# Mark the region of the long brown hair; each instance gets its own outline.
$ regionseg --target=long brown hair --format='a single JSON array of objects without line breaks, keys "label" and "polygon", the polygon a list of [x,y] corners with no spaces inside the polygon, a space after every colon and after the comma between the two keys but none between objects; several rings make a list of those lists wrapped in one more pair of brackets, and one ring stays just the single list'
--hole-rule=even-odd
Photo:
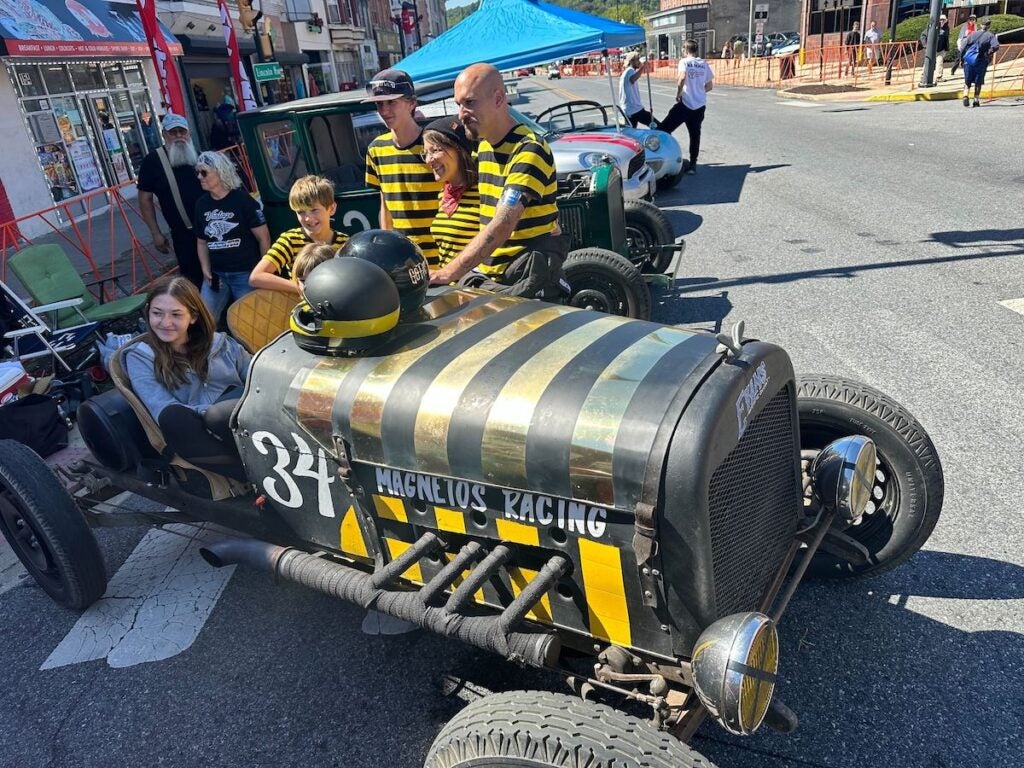
[{"label": "long brown hair", "polygon": [[154,299],[167,294],[182,304],[196,320],[188,328],[185,353],[175,352],[171,345],[159,339],[150,327],[144,339],[155,352],[154,366],[155,376],[169,389],[185,384],[189,370],[194,371],[204,382],[208,374],[208,362],[215,329],[215,322],[199,291],[191,281],[180,276],[160,279],[149,292],[144,309],[147,325],[149,324],[150,307]]}]

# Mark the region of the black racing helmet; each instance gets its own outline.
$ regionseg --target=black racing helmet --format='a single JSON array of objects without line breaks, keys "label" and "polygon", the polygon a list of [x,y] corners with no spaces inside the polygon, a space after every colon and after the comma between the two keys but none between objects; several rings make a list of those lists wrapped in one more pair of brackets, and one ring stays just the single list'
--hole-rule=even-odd
[{"label": "black racing helmet", "polygon": [[353,234],[338,253],[339,257],[349,256],[374,263],[386,271],[395,283],[400,296],[402,316],[416,312],[423,304],[429,284],[429,271],[427,263],[418,245],[405,236],[390,230],[372,229]]},{"label": "black racing helmet", "polygon": [[398,323],[400,311],[399,293],[393,281],[384,270],[372,263],[363,260],[333,258],[315,267],[304,281],[305,301],[296,306],[291,315],[290,328],[299,347],[317,354],[340,355],[354,355],[371,347],[383,340]]}]

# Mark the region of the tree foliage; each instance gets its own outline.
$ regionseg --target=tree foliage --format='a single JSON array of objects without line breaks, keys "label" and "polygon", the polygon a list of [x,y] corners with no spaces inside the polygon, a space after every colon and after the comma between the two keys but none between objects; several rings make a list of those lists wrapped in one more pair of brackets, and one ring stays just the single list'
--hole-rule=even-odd
[{"label": "tree foliage", "polygon": [[[643,26],[647,16],[658,10],[658,0],[585,0],[546,0],[553,4],[574,9],[585,13]],[[467,5],[446,10],[449,28],[460,22],[479,7],[479,2],[474,2]]]}]

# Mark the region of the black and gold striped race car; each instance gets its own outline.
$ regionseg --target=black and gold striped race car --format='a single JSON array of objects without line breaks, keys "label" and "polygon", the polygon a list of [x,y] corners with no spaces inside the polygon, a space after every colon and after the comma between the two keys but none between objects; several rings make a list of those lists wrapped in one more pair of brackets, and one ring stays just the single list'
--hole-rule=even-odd
[{"label": "black and gold striped race car", "polygon": [[[443,729],[426,757],[427,766],[708,765],[685,743],[707,714],[733,733],[750,734],[763,723],[787,732],[797,717],[772,695],[779,661],[776,626],[798,582],[807,573],[841,578],[878,573],[906,560],[926,541],[940,513],[944,485],[939,459],[925,431],[899,404],[871,388],[829,375],[797,379],[785,351],[769,343],[744,338],[741,326],[720,336],[473,290],[449,289],[394,321],[348,316],[295,325],[258,351],[232,422],[247,485],[201,470],[167,451],[114,361],[116,389],[85,402],[78,419],[93,456],[57,476],[18,443],[0,442],[0,526],[39,583],[60,603],[83,609],[106,588],[102,559],[88,524],[102,524],[110,508],[96,505],[127,489],[182,511],[162,514],[160,521],[215,521],[245,533],[205,549],[210,564],[244,563],[521,663],[562,672],[575,694],[502,693],[472,703]],[[636,704],[646,706],[647,721],[635,718]],[[566,764],[565,753],[587,758]]]}]

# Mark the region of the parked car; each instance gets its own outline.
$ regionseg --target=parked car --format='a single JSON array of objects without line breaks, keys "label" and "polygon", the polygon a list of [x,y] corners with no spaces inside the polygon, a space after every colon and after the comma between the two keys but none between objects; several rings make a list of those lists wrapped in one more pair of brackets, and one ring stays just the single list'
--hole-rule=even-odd
[{"label": "parked car", "polygon": [[561,79],[561,69],[559,63],[550,63],[547,68],[547,79]]},{"label": "parked car", "polygon": [[772,56],[788,56],[796,53],[800,51],[801,42],[799,33],[793,32],[780,34],[784,37],[773,45]]},{"label": "parked car", "polygon": [[673,188],[683,176],[684,168],[682,150],[678,142],[671,134],[655,129],[632,128],[621,108],[616,105],[605,105],[589,100],[577,100],[558,105],[539,114],[536,119],[537,124],[550,133],[556,133],[563,138],[568,134],[590,134],[596,131],[609,134],[629,137],[641,143],[645,150],[647,163],[654,173],[657,190],[667,190]]}]

